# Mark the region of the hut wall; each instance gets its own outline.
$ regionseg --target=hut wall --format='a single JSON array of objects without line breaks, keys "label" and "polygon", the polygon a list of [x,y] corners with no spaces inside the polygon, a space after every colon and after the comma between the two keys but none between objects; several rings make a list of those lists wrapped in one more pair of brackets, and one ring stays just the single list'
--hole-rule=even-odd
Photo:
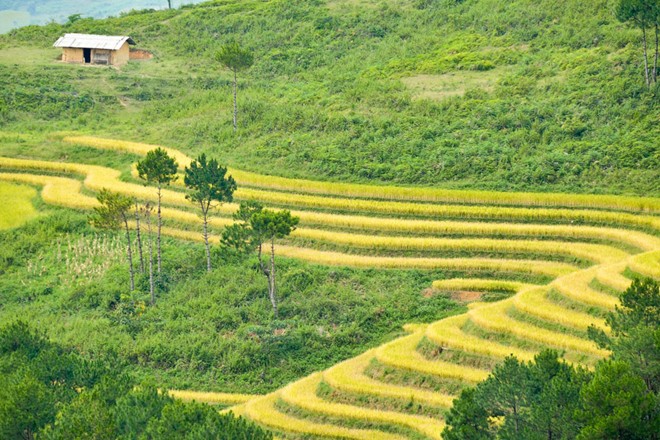
[{"label": "hut wall", "polygon": [[84,63],[83,54],[83,49],[77,48],[63,48],[62,61],[70,63]]},{"label": "hut wall", "polygon": [[91,55],[92,63],[97,64],[110,64],[112,63],[111,59],[111,55],[112,51],[108,50],[98,49],[93,49]]},{"label": "hut wall", "polygon": [[129,43],[125,42],[118,51],[113,51],[112,54],[111,64],[116,65],[121,65],[125,64],[129,61],[130,55],[129,47]]}]

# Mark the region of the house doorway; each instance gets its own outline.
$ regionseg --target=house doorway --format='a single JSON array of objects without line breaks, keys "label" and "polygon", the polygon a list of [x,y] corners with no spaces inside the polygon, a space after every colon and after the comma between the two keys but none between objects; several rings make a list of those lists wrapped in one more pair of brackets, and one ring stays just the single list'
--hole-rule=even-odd
[{"label": "house doorway", "polygon": [[83,51],[84,63],[90,63],[91,61],[91,49],[87,48],[86,47]]}]

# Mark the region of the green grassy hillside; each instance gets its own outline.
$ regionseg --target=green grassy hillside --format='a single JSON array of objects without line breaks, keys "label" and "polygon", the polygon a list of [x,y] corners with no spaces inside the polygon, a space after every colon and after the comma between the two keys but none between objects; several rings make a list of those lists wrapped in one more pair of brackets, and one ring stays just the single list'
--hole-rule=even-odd
[{"label": "green grassy hillside", "polygon": [[[6,132],[30,132],[25,144],[40,145],[51,131],[72,129],[168,145],[190,153],[211,152],[235,167],[271,174],[339,180],[383,182],[462,188],[644,194],[659,195],[658,108],[657,92],[644,89],[638,32],[617,23],[607,0],[553,2],[520,0],[502,3],[494,0],[326,1],[240,1],[220,0],[179,10],[137,13],[103,20],[84,19],[66,26],[25,27],[0,38],[0,124]],[[59,51],[48,47],[63,32],[129,34],[157,56],[152,61],[131,63],[121,70],[64,65],[55,61]],[[235,38],[255,53],[255,65],[239,79],[239,134],[232,133],[230,74],[212,58],[219,46]],[[3,135],[0,143],[13,144],[11,136]]]},{"label": "green grassy hillside", "polygon": [[[461,390],[483,379],[510,352],[525,360],[546,347],[560,350],[568,361],[591,368],[609,354],[588,338],[588,325],[605,328],[605,317],[634,277],[660,278],[660,165],[657,91],[645,88],[640,67],[639,34],[615,22],[608,1],[449,0],[355,1],[219,0],[175,10],[133,12],[123,17],[26,27],[0,37],[0,197],[7,191],[37,218],[28,220],[0,206],[0,221],[8,218],[10,229],[0,230],[0,324],[19,317],[90,359],[112,355],[138,379],[184,390],[177,395],[227,406],[289,440],[335,437],[363,439],[439,439],[447,410]],[[210,219],[213,271],[206,273],[200,221],[180,179],[163,191],[163,269],[150,305],[148,277],[135,260],[136,289],[131,292],[123,233],[95,231],[87,220],[103,187],[153,206],[156,190],[138,179],[133,165],[158,144],[179,160],[179,173],[201,151],[227,165],[238,186],[233,202],[214,208]],[[293,234],[276,242],[279,316],[274,316],[255,254],[240,254],[218,245],[219,236],[243,201],[258,201],[272,209],[288,209],[301,220]],[[116,68],[61,64],[51,43],[64,32],[129,34],[155,58]],[[239,130],[232,131],[231,75],[213,59],[218,47],[234,38],[254,53],[256,64],[239,78]]]}]

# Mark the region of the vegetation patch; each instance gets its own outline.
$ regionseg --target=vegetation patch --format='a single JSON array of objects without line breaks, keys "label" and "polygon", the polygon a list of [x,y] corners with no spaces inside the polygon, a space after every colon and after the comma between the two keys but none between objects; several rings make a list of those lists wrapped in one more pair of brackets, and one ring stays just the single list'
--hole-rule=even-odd
[{"label": "vegetation patch", "polygon": [[465,70],[436,75],[428,74],[423,74],[402,78],[401,81],[410,89],[414,99],[443,100],[453,97],[465,95],[466,92],[472,89],[482,90],[489,93],[493,91],[498,80],[506,73],[508,69],[500,67],[498,68],[479,70]]},{"label": "vegetation patch", "polygon": [[37,216],[37,212],[31,201],[36,198],[37,194],[35,189],[27,186],[22,186],[0,181],[0,230],[12,228],[19,226]]}]

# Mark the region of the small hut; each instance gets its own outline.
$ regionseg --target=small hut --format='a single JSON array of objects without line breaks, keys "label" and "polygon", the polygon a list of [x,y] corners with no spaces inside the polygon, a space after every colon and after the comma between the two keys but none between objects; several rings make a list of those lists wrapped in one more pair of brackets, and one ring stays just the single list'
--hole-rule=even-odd
[{"label": "small hut", "polygon": [[62,61],[70,63],[98,64],[109,65],[122,65],[127,63],[129,59],[129,45],[135,45],[135,43],[129,36],[112,36],[85,34],[66,34],[58,39],[53,46],[63,48]]}]

